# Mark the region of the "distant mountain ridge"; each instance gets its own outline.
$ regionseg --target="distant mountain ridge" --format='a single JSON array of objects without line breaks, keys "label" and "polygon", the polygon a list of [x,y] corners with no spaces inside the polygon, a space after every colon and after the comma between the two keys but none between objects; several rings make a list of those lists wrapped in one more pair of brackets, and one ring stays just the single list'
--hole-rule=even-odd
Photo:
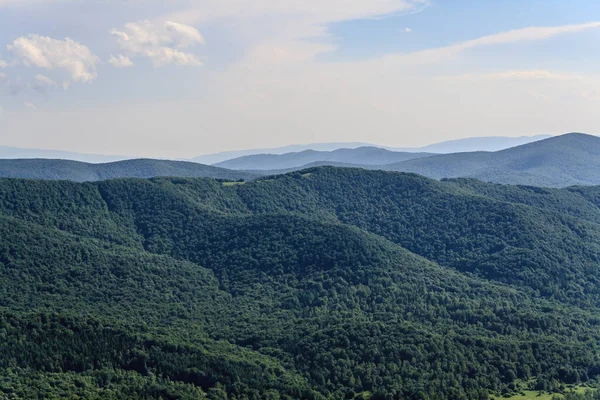
[{"label": "distant mountain ridge", "polygon": [[65,160],[22,159],[18,160],[0,160],[0,177],[58,180],[91,181],[133,177],[138,178],[148,178],[161,176],[184,177],[204,177],[235,180],[251,180],[260,176],[281,174],[317,166],[329,166],[410,172],[436,179],[453,178],[473,178],[487,182],[545,187],[564,187],[576,185],[600,185],[600,137],[578,133],[570,133],[495,152],[472,152],[444,154],[397,152],[375,147],[362,147],[355,149],[340,149],[328,152],[316,151],[306,151],[281,155],[257,155],[238,158],[211,166],[190,162],[146,159],[131,160],[101,164],[89,164]]},{"label": "distant mountain ridge", "polygon": [[385,165],[438,154],[452,153],[458,151],[495,151],[537,141],[552,136],[544,135],[512,138],[502,137],[485,137],[461,139],[438,143],[419,148],[392,148],[372,145],[366,146],[342,148],[331,151],[324,151],[306,150],[299,152],[292,152],[281,154],[272,154],[264,153],[247,155],[212,164],[220,167],[241,170],[287,170],[317,163],[324,165],[335,165],[335,163],[346,163],[360,165]]},{"label": "distant mountain ridge", "polygon": [[[419,148],[419,151],[444,154],[460,152],[491,151],[498,151],[550,138],[553,137],[550,135],[537,135],[533,136],[509,137],[498,136],[486,137],[475,137],[451,140],[433,144]],[[398,151],[411,151],[408,149],[402,148],[392,149]]]},{"label": "distant mountain ridge", "polygon": [[212,165],[237,158],[254,155],[260,155],[271,154],[280,155],[290,153],[296,153],[308,150],[327,152],[334,151],[340,149],[355,149],[361,147],[374,147],[388,150],[396,152],[425,153],[446,153],[476,151],[496,151],[552,137],[549,135],[536,135],[534,136],[508,137],[501,136],[487,137],[474,137],[450,140],[437,143],[421,147],[394,147],[369,143],[358,142],[316,143],[301,145],[292,145],[281,147],[265,149],[253,149],[237,151],[231,151],[199,156],[192,159],[194,161]]},{"label": "distant mountain ridge", "polygon": [[411,172],[437,179],[463,177],[475,178],[487,182],[553,187],[563,187],[575,185],[600,185],[600,137],[579,133],[571,133],[495,152],[477,152],[437,155],[422,159],[406,161],[382,166],[382,169],[393,171]]},{"label": "distant mountain ridge", "polygon": [[203,177],[232,180],[251,179],[257,175],[241,171],[231,171],[226,169],[189,162],[147,159],[138,159],[99,164],[95,164],[66,160],[28,159],[19,159],[15,160],[0,160],[0,178],[15,178],[57,180],[66,180],[78,182],[105,180],[119,178],[148,178],[169,176],[176,177]]},{"label": "distant mountain ridge", "polygon": [[283,146],[284,147],[240,150],[234,151],[227,151],[204,155],[202,155],[192,158],[191,161],[198,162],[209,165],[214,165],[229,160],[247,156],[263,154],[277,154],[277,155],[296,152],[300,152],[308,150],[328,152],[343,148],[353,149],[355,148],[368,146],[381,147],[369,143],[357,142],[333,142],[329,143],[314,143],[303,145],[299,144]]},{"label": "distant mountain ridge", "polygon": [[247,156],[234,159],[215,164],[213,165],[223,168],[239,170],[273,170],[294,168],[313,163],[324,162],[343,163],[361,165],[375,165],[392,163],[430,156],[432,153],[422,153],[396,152],[376,147],[361,147],[354,149],[340,149],[328,152],[322,151],[307,150],[295,153],[289,153],[281,155],[268,154]]},{"label": "distant mountain ridge", "polygon": [[[411,152],[449,153],[453,152],[478,151],[495,151],[546,138],[551,136],[545,135],[538,136],[508,137],[476,137],[446,141],[418,148],[397,148],[363,142],[342,142],[297,144],[273,148],[238,150],[240,151],[228,151],[198,156],[191,159],[177,158],[178,161],[188,161],[211,165],[236,158],[259,154],[283,154],[310,150],[328,152],[340,149],[355,149],[361,147],[375,147],[392,151]],[[25,148],[6,146],[0,146],[0,159],[57,159],[77,161],[91,163],[106,163],[140,158],[128,155],[114,155],[90,154],[68,151],[48,149]]]}]

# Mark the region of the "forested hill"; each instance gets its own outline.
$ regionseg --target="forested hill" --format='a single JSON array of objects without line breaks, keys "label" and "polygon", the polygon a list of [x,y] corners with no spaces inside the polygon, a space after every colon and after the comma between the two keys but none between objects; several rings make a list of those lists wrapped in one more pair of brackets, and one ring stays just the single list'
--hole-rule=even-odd
[{"label": "forested hill", "polygon": [[95,181],[119,178],[149,178],[163,176],[192,177],[206,177],[233,180],[254,178],[254,174],[238,171],[231,171],[226,169],[189,162],[148,159],[138,159],[96,164],[65,160],[43,159],[0,159],[0,177],[13,178],[59,180],[68,180],[78,182]]},{"label": "forested hill", "polygon": [[209,179],[176,178],[124,179],[88,183],[0,179],[0,397],[16,398],[263,399],[486,399],[528,388],[555,391],[573,384],[591,384],[600,377],[600,271],[600,187],[553,189],[495,185],[467,179],[437,181],[411,174],[323,167],[237,184]]}]

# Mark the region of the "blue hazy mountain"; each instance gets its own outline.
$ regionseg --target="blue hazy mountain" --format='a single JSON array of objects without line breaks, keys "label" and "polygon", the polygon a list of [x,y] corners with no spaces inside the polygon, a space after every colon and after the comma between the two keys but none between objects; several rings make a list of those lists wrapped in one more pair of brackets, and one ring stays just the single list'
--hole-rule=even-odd
[{"label": "blue hazy mountain", "polygon": [[355,149],[349,149],[345,148],[332,151],[322,151],[306,150],[301,152],[289,153],[280,155],[274,154],[262,154],[246,156],[218,163],[213,165],[223,168],[239,170],[283,170],[320,162],[333,163],[339,163],[361,165],[373,165],[388,164],[433,155],[429,153],[396,152],[376,147],[360,147]]},{"label": "blue hazy mountain", "polygon": [[[272,148],[229,151],[195,157],[188,161],[211,165],[232,159],[250,155],[263,154],[282,154],[299,152],[310,150],[328,152],[344,148],[349,149],[355,149],[361,147],[377,147],[393,151],[443,153],[474,151],[495,151],[550,137],[546,134],[538,136],[525,136],[517,138],[503,137],[478,137],[446,141],[418,148],[397,148],[363,142],[347,142],[315,143],[302,145],[298,144]],[[137,158],[129,155],[114,155],[90,154],[58,150],[0,146],[0,159],[57,159],[78,161],[90,163],[105,163]]]},{"label": "blue hazy mountain", "polygon": [[570,133],[495,152],[480,152],[458,153],[438,155],[381,166],[382,169],[396,171],[411,172],[437,179],[461,177],[470,177],[490,182],[555,187],[562,187],[574,185],[600,185],[600,137],[578,133]]},{"label": "blue hazy mountain", "polygon": [[[424,152],[448,154],[447,153],[482,151],[497,151],[553,137],[549,135],[537,135],[535,136],[507,137],[502,136],[482,137],[473,137],[461,139],[451,140],[433,144],[419,148],[418,150]],[[398,148],[397,151],[409,151],[408,149]]]},{"label": "blue hazy mountain", "polygon": [[352,149],[360,147],[371,146],[376,146],[370,143],[354,142],[333,142],[331,143],[314,143],[302,145],[301,144],[297,144],[273,148],[252,149],[233,151],[227,151],[194,157],[192,161],[210,165],[237,158],[254,155],[263,154],[274,154],[279,155],[283,154],[300,152],[310,150],[326,152],[344,148]]},{"label": "blue hazy mountain", "polygon": [[458,139],[440,142],[421,147],[393,147],[369,143],[357,142],[316,143],[301,145],[291,145],[282,147],[261,149],[252,149],[236,151],[229,151],[195,157],[192,161],[210,165],[233,159],[252,155],[265,154],[271,154],[280,155],[290,153],[296,153],[308,150],[330,152],[339,149],[355,149],[361,147],[376,147],[393,151],[408,152],[445,153],[479,151],[496,151],[551,137],[548,135],[537,135],[535,136],[509,137],[498,136],[492,137],[477,137]]}]

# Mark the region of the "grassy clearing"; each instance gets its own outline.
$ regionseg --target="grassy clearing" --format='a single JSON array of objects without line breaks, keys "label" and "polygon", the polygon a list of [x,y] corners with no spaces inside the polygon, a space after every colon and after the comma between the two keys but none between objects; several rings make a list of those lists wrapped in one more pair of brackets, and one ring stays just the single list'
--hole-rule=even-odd
[{"label": "grassy clearing", "polygon": [[[554,395],[557,395],[562,398],[563,395],[555,393],[539,392],[541,391],[524,390],[521,394],[509,397],[497,396],[492,396],[491,399],[498,400],[551,400]],[[589,390],[595,390],[589,387],[583,386],[568,388],[567,392],[583,393]]]},{"label": "grassy clearing", "polygon": [[223,182],[223,186],[231,186],[242,185],[246,183],[247,182]]},{"label": "grassy clearing", "polygon": [[534,400],[532,399],[541,400],[550,400],[554,394],[545,393],[541,393],[538,391],[533,391],[525,390],[521,396],[521,394],[506,398],[501,396],[492,397],[492,399],[498,400],[502,399],[515,400]]}]

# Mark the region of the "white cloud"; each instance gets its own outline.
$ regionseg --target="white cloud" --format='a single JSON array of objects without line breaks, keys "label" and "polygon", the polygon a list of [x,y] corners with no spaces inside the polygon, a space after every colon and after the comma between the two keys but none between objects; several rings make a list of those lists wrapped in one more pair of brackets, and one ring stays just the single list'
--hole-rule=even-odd
[{"label": "white cloud", "polygon": [[37,110],[37,108],[33,103],[29,102],[25,102],[24,105],[27,108],[33,110]]},{"label": "white cloud", "polygon": [[[159,23],[147,21],[126,23],[122,30],[112,29],[111,33],[116,39],[120,50],[124,53],[126,58],[140,56],[150,58],[156,67],[172,64],[187,66],[202,66],[201,62],[196,55],[182,51],[192,46],[205,43],[204,39],[198,30],[191,26],[170,21]],[[121,66],[123,60],[115,59],[114,64],[111,57],[111,64]]]},{"label": "white cloud", "polygon": [[[69,73],[72,82],[91,82],[97,77],[96,66],[100,59],[87,47],[69,38],[62,40],[53,39],[48,37],[32,34],[25,37],[18,37],[12,44],[7,47],[11,55],[20,62],[29,67],[34,67],[43,68],[49,70],[62,69]],[[67,87],[70,82],[66,82]]]},{"label": "white cloud", "polygon": [[0,82],[1,82],[7,79],[7,74],[0,72]]},{"label": "white cloud", "polygon": [[7,65],[7,62],[1,59],[0,60],[0,68],[4,68],[7,67],[8,63]]},{"label": "white cloud", "polygon": [[108,61],[110,64],[117,68],[122,68],[134,66],[134,64],[132,60],[128,57],[124,55],[120,54],[115,57],[114,55],[111,55],[109,60]]},{"label": "white cloud", "polygon": [[523,41],[529,41],[545,39],[561,34],[581,31],[600,27],[600,22],[591,22],[582,24],[558,26],[552,27],[531,27],[513,30],[501,33],[490,35],[467,41],[455,46],[462,50],[478,46],[487,45],[493,45],[516,42]]},{"label": "white cloud", "polygon": [[405,27],[404,31],[407,33],[411,33],[412,31],[412,29],[408,27]]}]

